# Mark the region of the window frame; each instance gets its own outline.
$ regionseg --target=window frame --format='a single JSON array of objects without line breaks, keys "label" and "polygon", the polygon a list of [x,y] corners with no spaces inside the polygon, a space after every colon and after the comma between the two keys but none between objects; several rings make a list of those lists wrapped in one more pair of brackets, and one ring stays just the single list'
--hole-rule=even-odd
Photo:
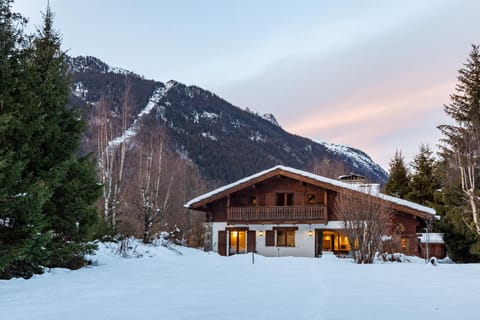
[{"label": "window frame", "polygon": [[276,192],[275,195],[275,205],[278,206],[294,206],[295,204],[295,193],[293,192]]}]

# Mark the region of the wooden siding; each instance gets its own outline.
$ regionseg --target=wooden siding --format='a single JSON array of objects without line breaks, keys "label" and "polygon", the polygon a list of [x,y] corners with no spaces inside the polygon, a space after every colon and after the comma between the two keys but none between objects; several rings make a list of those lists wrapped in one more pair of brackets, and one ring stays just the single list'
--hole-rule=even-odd
[{"label": "wooden siding", "polygon": [[[445,258],[445,248],[444,244],[438,243],[430,243],[429,246],[429,257],[435,257],[439,259],[441,259]],[[424,243],[420,244],[420,257],[425,258],[426,258],[426,245],[427,244]]]},{"label": "wooden siding", "polygon": [[287,206],[241,207],[231,207],[227,208],[227,223],[279,223],[283,222],[322,223],[327,223],[327,217],[325,207],[316,205],[317,206]]}]

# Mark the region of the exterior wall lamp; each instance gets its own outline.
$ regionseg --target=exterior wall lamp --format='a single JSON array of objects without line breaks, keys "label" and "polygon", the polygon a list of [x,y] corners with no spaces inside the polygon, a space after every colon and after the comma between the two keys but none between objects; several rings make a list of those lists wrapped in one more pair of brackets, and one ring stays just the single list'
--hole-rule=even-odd
[{"label": "exterior wall lamp", "polygon": [[263,236],[263,231],[259,231],[259,235],[260,237]]},{"label": "exterior wall lamp", "polygon": [[313,231],[311,230],[308,231],[308,236],[311,236],[309,237],[313,236]]}]

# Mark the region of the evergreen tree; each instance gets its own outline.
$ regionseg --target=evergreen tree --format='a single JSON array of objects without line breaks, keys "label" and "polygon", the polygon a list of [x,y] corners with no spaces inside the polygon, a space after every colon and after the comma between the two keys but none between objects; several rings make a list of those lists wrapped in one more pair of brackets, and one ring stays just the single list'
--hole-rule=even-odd
[{"label": "evergreen tree", "polygon": [[20,15],[11,11],[12,0],[0,0],[0,278],[9,278],[15,276],[29,277],[33,273],[42,271],[40,267],[45,255],[45,247],[50,240],[50,235],[44,231],[45,223],[42,208],[50,195],[50,191],[43,187],[42,181],[28,169],[30,165],[30,142],[35,138],[33,132],[43,126],[43,120],[36,111],[35,104],[29,97],[27,93],[29,89],[27,81],[29,75],[25,69],[27,58],[30,52],[26,47],[27,43],[23,33],[23,27],[26,22]]},{"label": "evergreen tree", "polygon": [[405,165],[403,156],[401,152],[397,150],[393,158],[390,162],[389,178],[385,186],[385,193],[397,197],[401,198],[405,198],[410,189],[409,173]]},{"label": "evergreen tree", "polygon": [[76,267],[83,264],[83,257],[92,247],[85,244],[97,222],[97,217],[94,204],[102,189],[96,182],[94,163],[90,157],[78,158],[76,154],[85,125],[75,110],[65,108],[70,92],[65,56],[60,50],[60,37],[52,28],[53,17],[49,7],[44,17],[44,26],[33,39],[26,39],[21,28],[25,22],[20,15],[11,13],[11,0],[0,0],[0,191],[0,278],[27,277],[42,271],[42,266],[59,266]]},{"label": "evergreen tree", "polygon": [[37,34],[32,43],[32,53],[30,67],[32,95],[37,99],[39,112],[45,121],[45,125],[36,137],[31,158],[32,160],[30,170],[40,176],[45,185],[52,193],[44,208],[48,230],[52,235],[52,241],[47,247],[49,255],[44,264],[50,266],[76,267],[82,264],[84,254],[90,250],[91,246],[84,244],[84,240],[89,240],[93,230],[97,223],[97,215],[94,205],[101,192],[101,187],[96,182],[95,165],[90,156],[78,158],[77,154],[85,127],[85,123],[81,119],[77,110],[65,108],[70,96],[70,80],[67,70],[66,57],[60,48],[60,35],[53,28],[53,14],[47,6],[43,27]]},{"label": "evergreen tree", "polygon": [[[458,188],[461,192],[463,202],[461,207],[451,207],[445,214],[448,218],[449,227],[445,230],[453,230],[465,236],[465,243],[474,241],[475,243],[469,247],[469,253],[473,256],[480,257],[480,215],[478,210],[479,200],[479,191],[478,184],[480,164],[480,119],[480,55],[478,46],[473,45],[467,61],[459,71],[458,82],[454,94],[450,95],[451,103],[444,106],[445,112],[454,120],[454,124],[438,126],[443,135],[442,157],[446,160],[448,175],[455,177],[446,181],[446,186],[450,188]],[[452,247],[453,243],[446,243]]]},{"label": "evergreen tree", "polygon": [[411,165],[414,171],[411,176],[410,191],[405,198],[411,201],[424,205],[432,205],[434,201],[434,194],[440,187],[439,179],[436,173],[436,168],[435,161],[433,157],[433,153],[428,146],[421,144],[419,153],[415,156]]}]

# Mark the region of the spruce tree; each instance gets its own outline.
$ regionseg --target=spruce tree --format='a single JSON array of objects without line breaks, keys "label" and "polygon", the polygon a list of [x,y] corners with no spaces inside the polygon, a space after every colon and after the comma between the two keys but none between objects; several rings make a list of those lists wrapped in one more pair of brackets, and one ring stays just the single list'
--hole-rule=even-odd
[{"label": "spruce tree", "polygon": [[409,173],[405,165],[403,156],[401,152],[397,150],[393,158],[390,162],[389,178],[385,186],[385,193],[397,197],[401,198],[405,198],[410,189]]},{"label": "spruce tree", "polygon": [[52,235],[52,241],[47,247],[49,255],[44,264],[48,266],[78,267],[82,265],[84,255],[92,248],[83,242],[89,240],[98,221],[95,207],[95,203],[101,193],[101,187],[96,183],[95,164],[90,156],[79,158],[77,155],[85,125],[76,109],[69,109],[65,107],[69,99],[70,91],[70,81],[67,69],[66,57],[60,48],[60,35],[53,28],[53,14],[48,6],[44,16],[44,25],[38,32],[32,43],[32,54],[30,64],[32,94],[37,99],[39,111],[46,124],[36,138],[31,156],[33,160],[29,169],[39,175],[46,186],[52,193],[44,208],[48,230]]},{"label": "spruce tree", "polygon": [[28,277],[37,272],[41,272],[41,266],[50,238],[49,233],[44,232],[46,224],[42,210],[51,193],[47,188],[43,188],[42,180],[29,170],[31,160],[29,156],[31,152],[30,143],[35,137],[33,132],[43,126],[43,120],[36,111],[35,102],[28,95],[29,88],[27,80],[30,76],[25,68],[30,50],[26,47],[27,42],[22,29],[26,20],[19,15],[11,11],[12,0],[0,0],[0,278],[7,278],[19,276]]},{"label": "spruce tree", "polygon": [[415,157],[411,165],[414,171],[410,180],[410,192],[405,197],[406,199],[424,205],[432,205],[434,201],[434,194],[440,187],[439,179],[436,173],[436,165],[433,157],[433,153],[427,145],[421,144],[419,152]]},{"label": "spruce tree", "polygon": [[93,248],[84,241],[89,240],[97,221],[95,205],[102,188],[96,183],[95,166],[90,156],[79,158],[77,154],[84,127],[84,123],[75,109],[65,109],[70,92],[65,55],[60,49],[60,36],[52,29],[53,17],[49,7],[44,16],[44,24],[35,37],[26,39],[21,27],[24,20],[18,15],[11,12],[11,0],[0,0],[0,183],[0,278],[27,277],[42,271],[43,266],[80,267],[83,263],[83,255]]}]

